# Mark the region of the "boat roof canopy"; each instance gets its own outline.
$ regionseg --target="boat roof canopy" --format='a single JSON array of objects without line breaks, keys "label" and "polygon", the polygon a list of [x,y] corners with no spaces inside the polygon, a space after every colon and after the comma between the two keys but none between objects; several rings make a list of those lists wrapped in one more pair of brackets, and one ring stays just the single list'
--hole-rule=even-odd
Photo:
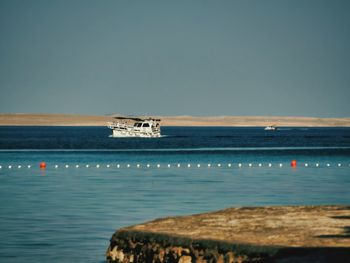
[{"label": "boat roof canopy", "polygon": [[162,120],[160,119],[159,119],[148,117],[143,118],[135,117],[130,117],[116,116],[118,117],[113,117],[114,119],[125,120],[141,121],[147,121],[151,120],[154,121],[158,121],[158,122]]}]

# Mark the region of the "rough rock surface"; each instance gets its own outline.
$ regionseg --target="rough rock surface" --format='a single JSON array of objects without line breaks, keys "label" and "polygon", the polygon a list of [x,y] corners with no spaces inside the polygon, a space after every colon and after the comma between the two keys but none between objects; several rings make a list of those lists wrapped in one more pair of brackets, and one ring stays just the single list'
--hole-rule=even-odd
[{"label": "rough rock surface", "polygon": [[106,255],[108,262],[150,262],[161,263],[220,262],[224,263],[239,262],[350,262],[350,206],[286,206],[284,207],[259,207],[231,208],[215,212],[181,217],[170,217],[120,229],[112,237]]}]

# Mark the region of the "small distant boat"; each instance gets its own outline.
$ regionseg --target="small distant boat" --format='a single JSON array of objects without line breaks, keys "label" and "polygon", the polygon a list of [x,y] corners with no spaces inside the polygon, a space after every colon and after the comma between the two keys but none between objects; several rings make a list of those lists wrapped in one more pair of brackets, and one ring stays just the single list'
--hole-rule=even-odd
[{"label": "small distant boat", "polygon": [[272,126],[266,126],[264,129],[264,130],[269,131],[276,131],[277,129],[278,128],[274,125],[270,125]]},{"label": "small distant boat", "polygon": [[112,137],[133,137],[152,138],[161,137],[160,123],[161,119],[152,118],[124,117],[114,117],[115,121],[107,123],[107,127],[113,130]]}]

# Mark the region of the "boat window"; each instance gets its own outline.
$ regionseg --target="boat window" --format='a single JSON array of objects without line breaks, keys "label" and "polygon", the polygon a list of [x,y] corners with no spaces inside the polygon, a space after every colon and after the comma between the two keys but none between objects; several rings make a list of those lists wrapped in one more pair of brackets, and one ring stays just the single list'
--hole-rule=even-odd
[{"label": "boat window", "polygon": [[137,126],[137,127],[141,127],[142,125],[142,123],[138,123]]},{"label": "boat window", "polygon": [[150,127],[149,123],[145,123],[141,126],[144,127]]}]

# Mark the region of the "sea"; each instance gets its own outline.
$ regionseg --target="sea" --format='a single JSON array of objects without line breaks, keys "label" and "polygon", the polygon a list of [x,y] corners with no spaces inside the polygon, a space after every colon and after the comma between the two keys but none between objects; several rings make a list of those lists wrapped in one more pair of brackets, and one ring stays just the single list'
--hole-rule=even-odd
[{"label": "sea", "polygon": [[[291,205],[350,204],[350,128],[324,128],[284,127],[274,131],[266,131],[261,127],[162,127],[162,138],[110,138],[111,130],[105,127],[13,127],[7,126],[0,129],[0,262],[105,262],[105,253],[112,235],[117,229],[157,218],[192,214],[218,210],[229,207]],[[40,163],[47,166],[41,170]],[[290,166],[294,159],[296,166]]]}]

